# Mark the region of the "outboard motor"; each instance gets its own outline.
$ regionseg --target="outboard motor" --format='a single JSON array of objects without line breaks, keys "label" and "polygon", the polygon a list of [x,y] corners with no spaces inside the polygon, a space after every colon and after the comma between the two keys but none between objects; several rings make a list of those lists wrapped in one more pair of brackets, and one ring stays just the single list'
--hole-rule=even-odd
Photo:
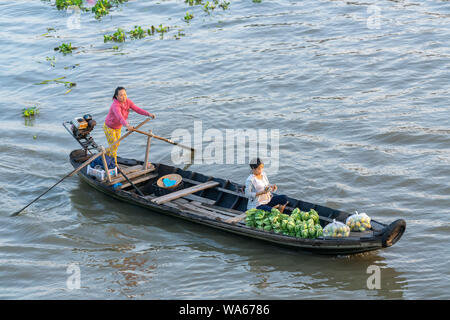
[{"label": "outboard motor", "polygon": [[96,121],[91,118],[93,117],[89,114],[87,114],[82,117],[78,117],[73,120],[72,123],[72,132],[74,136],[77,140],[82,138],[86,138],[94,128],[96,124]]},{"label": "outboard motor", "polygon": [[[90,134],[96,125],[96,121],[92,117],[90,114],[87,114],[82,117],[76,117],[71,121],[67,121],[62,124],[80,144],[83,148],[87,154],[88,150],[95,149],[99,148],[90,135]],[[70,124],[70,129],[66,126]]]}]

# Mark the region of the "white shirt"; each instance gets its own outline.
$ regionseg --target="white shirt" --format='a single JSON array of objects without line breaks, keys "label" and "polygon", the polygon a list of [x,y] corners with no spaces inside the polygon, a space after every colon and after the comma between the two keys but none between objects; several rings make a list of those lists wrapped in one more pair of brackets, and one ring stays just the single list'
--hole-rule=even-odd
[{"label": "white shirt", "polygon": [[245,193],[248,198],[247,210],[258,207],[257,206],[266,204],[270,202],[272,195],[270,192],[257,196],[256,197],[256,193],[264,191],[265,187],[269,185],[269,181],[265,173],[266,172],[262,172],[262,179],[258,179],[253,173],[247,178],[245,186]]}]

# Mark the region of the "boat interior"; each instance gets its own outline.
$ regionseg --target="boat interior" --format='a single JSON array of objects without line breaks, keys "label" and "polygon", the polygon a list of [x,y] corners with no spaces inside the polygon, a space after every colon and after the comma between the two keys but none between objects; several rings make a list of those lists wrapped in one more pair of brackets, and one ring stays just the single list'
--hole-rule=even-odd
[{"label": "boat interior", "polygon": [[[244,186],[225,179],[204,175],[197,172],[185,170],[164,164],[152,163],[145,166],[143,161],[118,157],[119,167],[128,179],[119,173],[108,181],[106,178],[101,182],[118,189],[161,205],[176,208],[183,211],[238,225],[245,226],[245,213],[247,206],[247,198],[244,193]],[[319,214],[322,228],[335,219],[339,221],[345,221],[348,214],[344,212],[288,197],[289,205],[285,208],[284,213],[290,214],[294,208],[298,207],[302,211],[316,210]],[[158,179],[169,174],[177,174],[182,177],[182,181],[177,188],[169,193],[161,189],[157,184]],[[372,229],[363,233],[359,232],[353,236],[373,236],[373,230],[382,229],[384,226],[373,221]],[[78,162],[82,162],[89,158],[82,150],[77,150],[79,155],[73,152],[71,156]]]}]

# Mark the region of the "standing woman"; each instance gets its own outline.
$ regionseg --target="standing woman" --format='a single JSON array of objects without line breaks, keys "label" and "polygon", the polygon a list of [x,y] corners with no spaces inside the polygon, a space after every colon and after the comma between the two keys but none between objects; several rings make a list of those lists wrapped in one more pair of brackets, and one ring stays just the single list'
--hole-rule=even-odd
[{"label": "standing woman", "polygon": [[138,107],[129,99],[127,97],[126,91],[124,87],[117,87],[113,97],[113,101],[103,127],[106,138],[109,145],[106,154],[107,155],[114,158],[117,167],[117,152],[120,142],[111,147],[111,145],[120,139],[122,126],[125,126],[131,132],[134,128],[127,122],[129,111],[130,109],[142,115],[151,117],[155,120],[155,115],[144,110]]}]

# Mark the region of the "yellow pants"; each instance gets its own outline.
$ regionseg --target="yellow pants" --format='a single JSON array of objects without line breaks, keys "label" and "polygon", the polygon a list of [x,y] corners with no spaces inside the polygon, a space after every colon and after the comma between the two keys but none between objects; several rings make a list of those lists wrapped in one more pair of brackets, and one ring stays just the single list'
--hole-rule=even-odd
[{"label": "yellow pants", "polygon": [[106,155],[107,155],[114,158],[115,159],[116,167],[117,165],[117,151],[120,144],[121,143],[118,143],[111,147],[111,145],[121,138],[121,128],[117,129],[114,129],[110,128],[105,124],[104,123],[103,129],[109,146],[106,150]]}]

